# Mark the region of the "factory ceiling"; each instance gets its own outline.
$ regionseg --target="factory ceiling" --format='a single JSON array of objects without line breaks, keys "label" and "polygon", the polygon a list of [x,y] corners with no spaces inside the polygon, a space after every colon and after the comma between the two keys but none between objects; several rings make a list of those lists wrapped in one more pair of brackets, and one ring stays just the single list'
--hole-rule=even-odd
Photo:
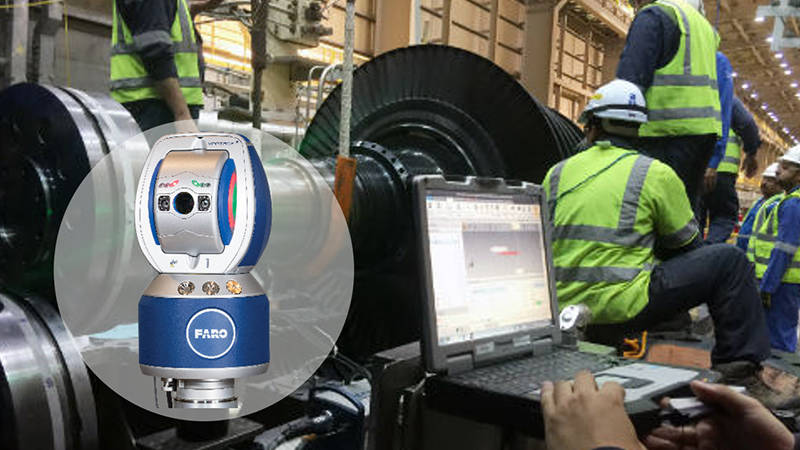
[{"label": "factory ceiling", "polygon": [[783,140],[784,145],[794,145],[800,137],[800,63],[800,53],[799,49],[785,48],[774,51],[771,46],[773,28],[775,20],[784,20],[786,36],[800,36],[800,21],[795,18],[777,19],[770,17],[757,18],[757,7],[769,4],[764,0],[705,0],[706,16],[712,24],[717,26],[721,37],[720,50],[728,56],[734,68],[736,93],[750,108],[776,132],[775,140]]}]

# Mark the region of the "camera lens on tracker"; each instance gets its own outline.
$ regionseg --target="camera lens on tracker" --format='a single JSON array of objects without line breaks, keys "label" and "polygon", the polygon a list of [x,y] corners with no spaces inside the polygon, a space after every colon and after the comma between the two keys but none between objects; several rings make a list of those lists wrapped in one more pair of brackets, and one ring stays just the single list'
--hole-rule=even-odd
[{"label": "camera lens on tracker", "polygon": [[185,215],[191,213],[194,208],[194,199],[190,193],[186,192],[181,192],[175,196],[174,201],[175,210],[179,213]]}]

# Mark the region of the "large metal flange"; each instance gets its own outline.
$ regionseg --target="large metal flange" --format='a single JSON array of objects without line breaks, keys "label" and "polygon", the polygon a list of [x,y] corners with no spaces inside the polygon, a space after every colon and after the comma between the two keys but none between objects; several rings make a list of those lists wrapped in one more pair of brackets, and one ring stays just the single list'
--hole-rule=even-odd
[{"label": "large metal flange", "polygon": [[0,210],[0,280],[12,285],[52,294],[52,254],[60,220],[73,193],[92,165],[98,162],[105,152],[93,124],[80,105],[71,97],[59,89],[32,84],[18,84],[0,92],[0,175],[0,202],[3,206]]},{"label": "large metal flange", "polygon": [[[113,148],[118,148],[131,137],[139,133],[139,129],[127,110],[104,94],[88,94],[78,90],[26,83],[22,83],[0,92],[0,202],[3,206],[0,210],[0,281],[13,291],[37,293],[47,298],[54,298],[53,275],[53,260],[56,240],[64,213],[74,193],[91,169]],[[140,145],[126,145],[126,150],[130,148],[143,152],[147,152],[147,145],[142,138]],[[119,191],[112,194],[120,198],[126,198],[136,193]],[[121,171],[118,175],[130,178],[135,167]],[[119,181],[118,186],[135,185],[135,179],[131,183]],[[112,193],[98,191],[98,194],[108,195]]]},{"label": "large metal flange", "polygon": [[12,450],[37,449],[92,450],[98,448],[97,414],[89,375],[74,341],[55,310],[44,300],[37,298],[24,299],[0,293],[0,402],[3,406],[0,410],[0,448]]},{"label": "large metal flange", "polygon": [[411,174],[400,158],[391,151],[384,147],[375,143],[363,141],[359,141],[351,144],[351,154],[362,155],[373,158],[383,164],[392,174],[395,179],[401,186],[405,186],[408,179]]}]

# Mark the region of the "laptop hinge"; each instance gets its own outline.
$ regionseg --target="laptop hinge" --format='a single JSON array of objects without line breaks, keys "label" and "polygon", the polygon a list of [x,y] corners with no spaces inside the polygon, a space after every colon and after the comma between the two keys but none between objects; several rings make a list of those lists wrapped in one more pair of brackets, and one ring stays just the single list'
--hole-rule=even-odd
[{"label": "laptop hinge", "polygon": [[447,372],[449,375],[453,375],[469,371],[473,369],[474,365],[473,357],[472,352],[448,357],[447,360]]},{"label": "laptop hinge", "polygon": [[534,341],[533,346],[533,355],[536,356],[552,353],[553,349],[553,342],[552,338],[545,338]]}]

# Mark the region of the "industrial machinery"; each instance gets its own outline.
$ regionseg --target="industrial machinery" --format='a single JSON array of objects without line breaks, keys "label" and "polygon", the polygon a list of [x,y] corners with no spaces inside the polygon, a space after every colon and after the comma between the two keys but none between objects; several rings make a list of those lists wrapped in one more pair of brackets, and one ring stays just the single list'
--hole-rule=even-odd
[{"label": "industrial machinery", "polygon": [[246,138],[231,134],[200,133],[163,136],[151,150],[140,178],[136,201],[136,230],[139,243],[148,261],[160,274],[150,285],[139,302],[139,359],[142,372],[160,379],[169,407],[188,408],[236,408],[238,404],[234,379],[266,372],[269,362],[269,303],[262,287],[250,272],[261,256],[268,241],[271,222],[271,202],[267,178],[259,156]]},{"label": "industrial machinery", "polygon": [[[354,74],[352,120],[352,155],[359,160],[349,224],[356,266],[356,276],[350,314],[338,342],[338,353],[351,356],[344,365],[353,369],[377,352],[416,340],[420,333],[409,194],[409,182],[414,175],[433,173],[496,176],[540,182],[549,167],[571,154],[582,136],[578,128],[563,116],[537,102],[507,73],[484,58],[459,49],[440,46],[418,46],[391,51],[361,66]],[[20,84],[0,93],[0,205],[0,282],[15,293],[35,290],[52,299],[52,258],[55,236],[72,193],[89,170],[123,134],[104,133],[105,116],[114,123],[133,122],[123,109],[106,98],[92,97],[103,108],[88,107],[85,94],[58,88]],[[333,183],[340,108],[340,92],[337,88],[322,105],[308,129],[300,150],[329,185]],[[15,402],[3,412],[3,425],[25,417]],[[273,192],[273,203],[290,198],[306,198],[296,192]],[[340,358],[339,369],[324,366],[319,375],[336,377],[342,366]],[[3,377],[6,390],[15,388],[16,378]],[[50,365],[63,365],[63,360],[47,353]],[[141,413],[127,415],[125,421],[144,420]],[[0,355],[1,370],[7,376],[6,360]],[[85,391],[74,391],[72,396],[92,397]],[[270,420],[274,420],[280,408],[270,408]],[[93,448],[71,442],[66,448]],[[51,420],[65,420],[62,412]],[[298,392],[293,398],[309,398]],[[26,369],[37,370],[33,361]],[[128,431],[147,429],[133,426]],[[284,423],[294,418],[287,414]]]},{"label": "industrial machinery", "polygon": [[0,448],[7,449],[39,448],[91,449],[98,447],[98,430],[95,400],[89,375],[80,354],[57,312],[48,302],[38,297],[22,298],[0,292],[0,366],[2,373],[0,380],[0,418],[2,430],[0,434]]},{"label": "industrial machinery", "polygon": [[[408,196],[409,180],[415,175],[434,173],[491,176],[540,182],[551,166],[573,153],[582,135],[575,124],[532,98],[508,73],[482,57],[456,48],[430,45],[405,48],[382,54],[361,67],[354,74],[352,116],[352,153],[359,161],[350,224],[357,273],[349,318],[339,342],[344,352],[357,356],[365,356],[415,340],[419,335],[419,316],[417,309],[416,260],[410,249],[414,247]],[[300,150],[331,183],[338,143],[341,89],[337,88],[321,107],[307,130]]]},{"label": "industrial machinery", "polygon": [[[146,154],[148,147],[145,139],[130,140],[141,132],[126,109],[104,94],[89,94],[78,90],[25,83],[13,86],[0,93],[0,149],[0,227],[0,283],[12,291],[37,293],[47,299],[54,299],[53,262],[56,239],[63,216],[73,194],[89,172],[110,150],[127,142],[129,150]],[[109,266],[107,270],[118,270],[119,267]]]}]

